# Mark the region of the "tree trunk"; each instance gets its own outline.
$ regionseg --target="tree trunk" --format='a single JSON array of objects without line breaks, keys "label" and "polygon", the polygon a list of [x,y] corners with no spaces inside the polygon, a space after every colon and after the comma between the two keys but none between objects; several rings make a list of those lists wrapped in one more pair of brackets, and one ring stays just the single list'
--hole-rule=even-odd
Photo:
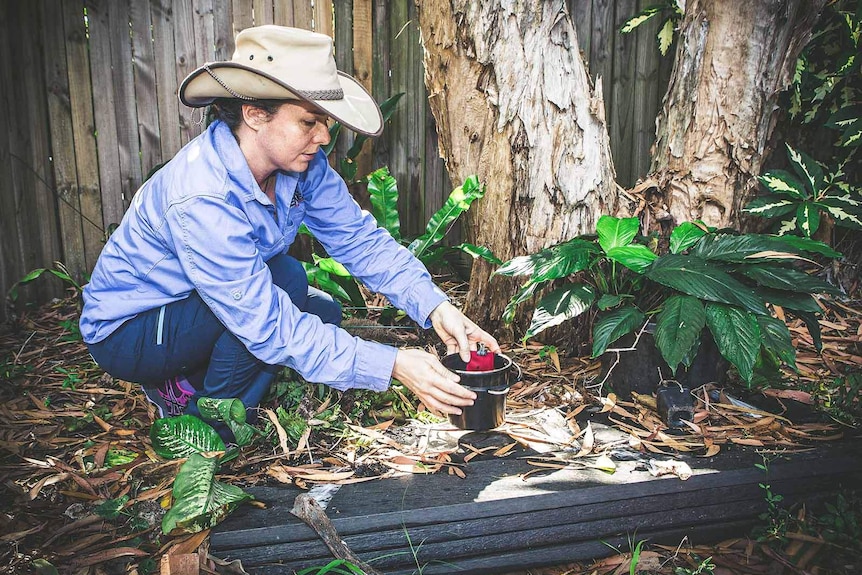
[{"label": "tree trunk", "polygon": [[[487,186],[486,195],[468,213],[466,233],[469,242],[489,247],[500,260],[529,253],[593,229],[600,214],[617,211],[617,194],[600,85],[593,89],[580,56],[575,32],[564,1],[524,0],[519,2],[454,0],[416,0],[425,54],[426,85],[438,130],[441,152],[453,183],[457,184],[473,173]],[[497,336],[511,335],[501,323],[501,315],[516,286],[512,281],[498,276],[489,281],[492,266],[478,259],[473,267],[465,313]]]},{"label": "tree trunk", "polygon": [[778,94],[790,84],[798,55],[810,38],[811,30],[826,0],[764,0],[760,1],[688,0],[681,26],[672,76],[657,124],[657,136],[651,168],[651,180],[657,187],[651,201],[658,219],[678,223],[698,219],[713,227],[739,226],[740,209],[750,199],[768,149],[768,141],[775,124]]}]

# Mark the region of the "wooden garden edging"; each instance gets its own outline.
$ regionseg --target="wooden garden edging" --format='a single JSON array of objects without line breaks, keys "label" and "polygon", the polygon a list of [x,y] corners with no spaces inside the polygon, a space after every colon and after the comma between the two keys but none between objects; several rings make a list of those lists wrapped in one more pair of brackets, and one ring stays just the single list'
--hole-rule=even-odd
[{"label": "wooden garden edging", "polygon": [[[424,573],[494,573],[595,558],[613,553],[608,543],[626,552],[635,541],[675,544],[685,535],[699,543],[745,534],[767,507],[761,483],[769,483],[772,492],[783,495],[785,505],[862,480],[862,448],[850,440],[808,452],[784,456],[768,465],[768,475],[753,465],[763,460],[753,452],[724,453],[709,459],[685,459],[695,473],[687,480],[654,477],[631,462],[619,462],[616,473],[609,475],[597,470],[563,470],[522,480],[518,474],[537,469],[518,457],[473,461],[465,466],[466,479],[446,474],[416,475],[345,485],[336,493],[326,512],[350,550],[377,570],[393,574]],[[288,487],[261,487],[248,490],[268,506],[265,510],[247,507],[238,511],[212,532],[210,553],[225,560],[240,559],[250,574],[287,574],[306,567],[321,566],[332,560],[332,555],[313,530],[289,513],[299,489]]]}]

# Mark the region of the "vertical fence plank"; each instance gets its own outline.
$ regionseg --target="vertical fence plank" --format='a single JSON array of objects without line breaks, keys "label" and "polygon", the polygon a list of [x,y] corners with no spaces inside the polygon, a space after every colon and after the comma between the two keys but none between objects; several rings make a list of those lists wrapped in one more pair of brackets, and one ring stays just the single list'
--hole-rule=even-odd
[{"label": "vertical fence plank", "polygon": [[135,105],[137,112],[138,133],[141,151],[140,157],[142,174],[148,174],[154,167],[162,162],[161,145],[159,131],[158,96],[156,88],[155,67],[155,60],[152,35],[152,20],[148,3],[140,2],[131,2],[130,13],[132,28],[132,51],[133,61]]},{"label": "vertical fence plank", "polygon": [[277,25],[286,26],[294,26],[295,24],[294,20],[293,1],[291,0],[273,0],[273,23]]},{"label": "vertical fence plank", "polygon": [[[372,61],[373,57],[372,14],[372,0],[353,0],[353,61],[354,77],[371,94],[373,90],[373,72]],[[360,154],[356,159],[357,171],[356,176],[361,179],[373,170],[371,148],[367,142]],[[364,207],[369,208],[367,190],[363,187],[357,187],[353,190],[355,199]]]},{"label": "vertical fence plank", "polygon": [[[394,95],[391,88],[390,72],[391,68],[391,41],[389,4],[388,0],[375,0],[373,7],[373,27],[374,31],[373,42],[372,94],[378,102],[382,102]],[[381,136],[375,139],[373,143],[373,158],[372,163],[375,169],[385,166],[390,166],[392,149],[391,134],[391,123],[387,123]]]},{"label": "vertical fence plank", "polygon": [[[13,61],[12,113],[15,117],[10,134],[13,174],[17,173],[16,189],[18,198],[16,215],[24,257],[23,263],[26,271],[36,267],[51,267],[53,260],[60,258],[60,244],[57,227],[57,218],[52,169],[50,163],[50,138],[41,49],[35,39],[39,38],[42,25],[41,9],[37,2],[12,3],[10,20],[13,24],[10,39]],[[59,286],[54,282],[40,281],[29,290],[37,300],[60,294]]]},{"label": "vertical fence plank", "polygon": [[[23,274],[23,249],[18,228],[16,198],[20,193],[13,169],[12,149],[13,125],[16,121],[16,113],[17,108],[12,91],[13,84],[12,79],[13,59],[11,39],[15,25],[12,21],[10,11],[11,3],[0,2],[0,76],[3,80],[0,84],[0,286],[5,294]],[[0,307],[0,318],[6,321],[6,305]]]},{"label": "vertical fence plank", "polygon": [[[175,59],[175,71],[178,87],[184,78],[196,67],[195,56],[193,11],[191,0],[173,0]],[[181,145],[185,144],[196,135],[193,124],[200,116],[200,112],[180,104],[178,108],[178,113]]]},{"label": "vertical fence plank", "polygon": [[577,33],[579,49],[586,65],[589,71],[589,59],[591,51],[592,11],[593,0],[570,0],[570,13]]},{"label": "vertical fence plank", "polygon": [[152,0],[150,4],[153,33],[154,63],[159,123],[159,130],[162,160],[166,161],[175,155],[182,145],[180,130],[180,114],[177,93],[178,84],[176,66],[177,59],[175,46],[174,27],[173,0]]},{"label": "vertical fence plank", "polygon": [[108,2],[104,0],[87,0],[86,5],[89,27],[89,40],[92,69],[96,71],[91,77],[93,87],[95,128],[97,133],[97,144],[101,202],[105,227],[119,223],[124,212],[122,193],[119,151],[117,145],[117,131],[115,109],[115,98],[111,74],[107,73],[111,68],[110,25],[108,15]]},{"label": "vertical fence plank", "polygon": [[232,0],[232,12],[233,16],[232,25],[232,39],[242,30],[249,27],[253,27],[254,23],[252,3],[247,0]]},{"label": "vertical fence plank", "polygon": [[69,90],[77,176],[87,269],[92,269],[103,245],[104,228],[96,136],[96,130],[93,109],[93,88],[90,75],[90,54],[87,43],[87,33],[84,20],[84,0],[63,0],[62,7],[65,35]]},{"label": "vertical fence plank", "polygon": [[135,192],[142,182],[142,170],[140,160],[141,147],[138,137],[138,124],[135,97],[130,30],[130,9],[128,0],[112,0],[109,4],[109,14],[111,45],[112,78],[115,95],[115,105],[117,136],[121,174],[120,178],[123,206],[127,209]]},{"label": "vertical fence plank", "polygon": [[332,36],[334,35],[334,9],[332,0],[315,0],[314,5],[314,30],[318,32]]},{"label": "vertical fence plank", "polygon": [[[636,31],[637,37],[637,74],[635,82],[635,91],[634,142],[632,154],[632,168],[629,186],[648,173],[650,161],[650,149],[655,139],[655,123],[659,108],[659,73],[661,56],[656,42],[656,35],[663,20],[654,18],[644,24]],[[650,0],[640,0],[640,11],[650,5]]]},{"label": "vertical fence plank", "polygon": [[[214,60],[214,48],[215,40],[214,35],[213,0],[192,0],[192,8],[194,43],[195,48],[193,61],[189,69],[193,69],[207,62]],[[191,123],[189,127],[189,137],[194,138],[203,131],[204,117],[203,119],[204,108],[191,115]]]},{"label": "vertical fence plank", "polygon": [[254,25],[257,26],[265,25],[274,23],[274,11],[273,0],[253,0],[253,7]]},{"label": "vertical fence plank", "polygon": [[314,11],[312,6],[310,0],[293,0],[292,5],[292,12],[293,22],[292,26],[309,30],[313,30],[313,25]]},{"label": "vertical fence plank", "polygon": [[56,196],[62,246],[62,259],[68,270],[79,282],[87,271],[76,169],[74,143],[62,11],[56,9],[55,2],[43,0],[41,4],[44,18],[41,43],[44,47],[44,60],[51,148],[51,155],[53,159],[54,189]]},{"label": "vertical fence plank", "polygon": [[[338,0],[334,5],[334,21],[335,56],[338,69],[352,76],[354,72],[353,61],[353,5],[352,0]],[[353,144],[354,134],[349,130],[342,130],[338,138],[334,152],[336,158],[343,158]]]},{"label": "vertical fence plank", "polygon": [[232,56],[234,49],[233,16],[233,4],[229,1],[216,1],[213,5],[214,49],[214,60],[229,60]]},{"label": "vertical fence plank", "polygon": [[612,76],[613,88],[610,104],[609,126],[611,146],[618,182],[626,188],[632,184],[634,132],[635,128],[634,120],[635,80],[636,61],[635,50],[638,36],[631,34],[622,35],[617,32],[625,21],[637,13],[637,0],[617,0],[615,4],[614,22],[610,29],[614,35],[612,39],[613,45],[613,72]]}]

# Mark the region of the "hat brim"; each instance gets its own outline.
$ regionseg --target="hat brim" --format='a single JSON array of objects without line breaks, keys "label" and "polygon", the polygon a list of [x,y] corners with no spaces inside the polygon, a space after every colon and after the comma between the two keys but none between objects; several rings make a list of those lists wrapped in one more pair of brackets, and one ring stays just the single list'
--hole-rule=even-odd
[{"label": "hat brim", "polygon": [[[363,86],[350,76],[338,71],[338,81],[343,91],[343,98],[336,100],[322,100],[310,98],[303,95],[302,91],[255,69],[231,62],[216,62],[198,68],[184,79],[179,89],[179,99],[185,105],[191,107],[200,107],[208,105],[218,98],[235,98],[237,93],[253,99],[299,99],[310,102],[343,125],[357,132],[371,136],[378,136],[383,130],[383,119],[379,107]],[[233,89],[234,93],[230,92],[208,72],[207,68],[215,73],[222,81]],[[233,87],[242,86],[241,90]]]}]

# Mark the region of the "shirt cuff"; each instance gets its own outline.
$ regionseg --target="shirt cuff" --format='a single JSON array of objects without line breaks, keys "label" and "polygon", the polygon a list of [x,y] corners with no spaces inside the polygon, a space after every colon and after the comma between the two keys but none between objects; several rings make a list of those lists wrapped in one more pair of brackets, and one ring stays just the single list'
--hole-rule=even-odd
[{"label": "shirt cuff", "polygon": [[390,385],[392,372],[398,350],[394,347],[370,341],[360,339],[356,354],[356,369],[355,388],[366,389],[378,392],[385,391]]},{"label": "shirt cuff", "polygon": [[442,303],[449,300],[448,296],[438,287],[432,282],[421,282],[414,287],[409,296],[409,301],[414,302],[413,307],[416,311],[416,315],[411,317],[422,327],[425,329],[432,327],[429,317],[432,312]]}]

